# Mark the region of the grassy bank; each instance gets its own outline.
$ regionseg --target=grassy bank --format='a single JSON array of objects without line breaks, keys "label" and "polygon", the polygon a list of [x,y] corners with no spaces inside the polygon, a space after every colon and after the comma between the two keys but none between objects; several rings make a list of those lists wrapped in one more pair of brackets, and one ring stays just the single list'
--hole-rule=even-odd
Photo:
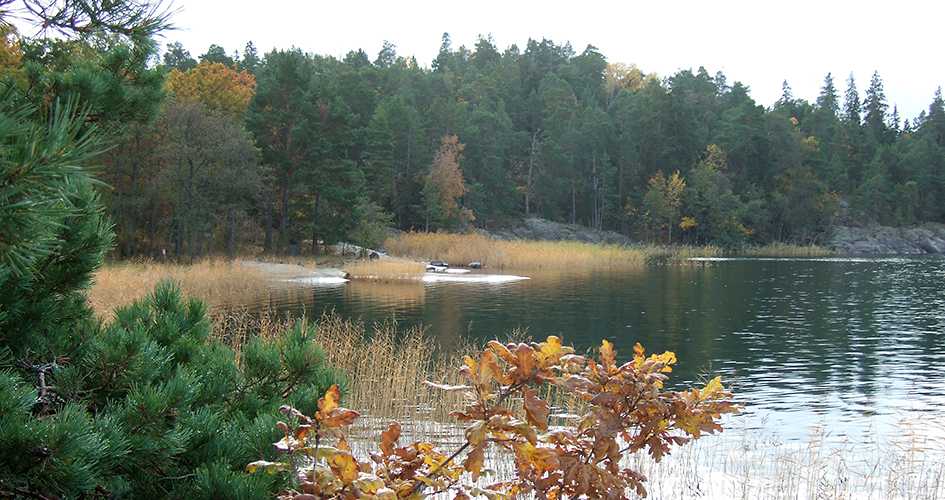
[{"label": "grassy bank", "polygon": [[[114,308],[144,296],[162,279],[170,279],[180,283],[184,295],[198,296],[213,304],[219,302],[239,291],[277,279],[297,277],[325,265],[343,267],[350,278],[384,283],[420,280],[426,270],[421,261],[443,260],[453,265],[464,266],[472,262],[481,262],[487,269],[546,270],[568,270],[580,272],[588,269],[652,264],[689,265],[691,259],[723,256],[730,253],[718,247],[665,247],[650,245],[627,246],[594,244],[570,241],[501,241],[474,234],[422,233],[406,233],[385,242],[385,250],[396,258],[390,259],[340,261],[322,257],[316,259],[292,257],[292,264],[278,267],[247,266],[240,262],[223,259],[206,259],[187,264],[157,261],[114,261],[106,263],[95,275],[93,288],[89,292],[90,303],[100,316],[107,317]],[[801,247],[782,244],[747,249],[739,254],[766,256],[818,256],[833,253],[828,249],[812,246]]]},{"label": "grassy bank", "polygon": [[682,263],[689,259],[715,257],[726,255],[801,256],[826,255],[834,253],[826,248],[814,246],[800,246],[777,243],[759,247],[751,247],[741,251],[731,251],[712,246],[695,247],[685,246],[634,245],[630,246],[585,243],[573,241],[533,241],[521,240],[507,241],[491,239],[478,234],[427,233],[410,232],[387,240],[384,244],[385,250],[392,255],[402,258],[423,261],[442,260],[454,265],[464,266],[472,262],[480,262],[486,267],[498,269],[583,269],[616,266],[639,266],[654,263]]},{"label": "grassy bank", "polygon": [[481,262],[484,267],[499,269],[552,269],[602,267],[621,265],[643,265],[653,258],[667,255],[668,250],[653,246],[630,246],[593,244],[571,241],[528,241],[522,240],[508,241],[496,240],[476,234],[426,233],[410,232],[387,240],[384,244],[385,250],[392,255],[404,258],[426,261],[442,260],[454,265],[466,265],[472,262]]},{"label": "grassy bank", "polygon": [[388,283],[408,281],[417,281],[421,279],[426,271],[425,265],[415,260],[400,258],[390,258],[392,259],[358,260],[345,263],[345,270],[349,278],[382,283]]},{"label": "grassy bank", "polygon": [[793,257],[822,256],[834,254],[836,252],[828,248],[815,245],[809,245],[803,246],[780,243],[772,243],[759,247],[749,247],[742,253],[746,255],[759,256],[786,256]]},{"label": "grassy bank", "polygon": [[283,264],[279,262],[233,261],[222,258],[210,258],[186,264],[154,260],[108,261],[94,273],[92,286],[87,294],[91,305],[100,317],[108,318],[116,307],[130,304],[134,300],[144,297],[162,280],[168,279],[180,284],[183,295],[200,297],[210,304],[222,303],[246,290],[263,289],[274,281],[305,276],[322,266],[325,259],[313,260],[292,258],[292,264]]}]

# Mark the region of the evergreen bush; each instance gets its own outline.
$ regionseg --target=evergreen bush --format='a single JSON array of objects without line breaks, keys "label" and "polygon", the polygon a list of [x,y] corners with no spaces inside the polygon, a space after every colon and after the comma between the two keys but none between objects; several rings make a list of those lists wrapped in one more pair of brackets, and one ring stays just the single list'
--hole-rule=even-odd
[{"label": "evergreen bush", "polygon": [[60,499],[71,498],[267,498],[280,489],[280,478],[248,477],[242,469],[248,461],[272,457],[278,409],[283,403],[309,409],[308,400],[343,381],[314,342],[314,328],[300,321],[282,337],[249,341],[239,358],[235,349],[213,337],[205,305],[197,299],[185,300],[174,283],[161,283],[148,297],[116,311],[114,320],[106,324],[94,316],[84,292],[114,238],[94,190],[95,170],[87,167],[106,146],[98,130],[122,128],[123,122],[153,115],[163,93],[161,75],[144,65],[154,48],[149,36],[165,24],[152,5],[130,0],[97,4],[66,1],[52,17],[38,20],[45,28],[85,32],[83,43],[109,44],[97,55],[28,68],[29,86],[10,78],[0,81],[0,498]]}]

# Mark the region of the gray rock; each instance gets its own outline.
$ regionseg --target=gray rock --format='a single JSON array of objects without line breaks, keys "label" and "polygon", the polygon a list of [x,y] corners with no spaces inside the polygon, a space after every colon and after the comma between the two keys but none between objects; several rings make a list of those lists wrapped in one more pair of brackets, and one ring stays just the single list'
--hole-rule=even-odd
[{"label": "gray rock", "polygon": [[506,229],[494,231],[478,231],[483,235],[502,240],[577,241],[598,244],[614,244],[627,245],[632,244],[632,240],[622,234],[606,231],[600,231],[588,228],[575,224],[567,224],[554,222],[538,218],[530,218]]},{"label": "gray rock", "polygon": [[945,226],[938,224],[924,224],[926,225],[910,228],[896,228],[884,226],[856,227],[836,227],[829,246],[841,253],[872,254],[904,254],[927,253],[945,253]]}]

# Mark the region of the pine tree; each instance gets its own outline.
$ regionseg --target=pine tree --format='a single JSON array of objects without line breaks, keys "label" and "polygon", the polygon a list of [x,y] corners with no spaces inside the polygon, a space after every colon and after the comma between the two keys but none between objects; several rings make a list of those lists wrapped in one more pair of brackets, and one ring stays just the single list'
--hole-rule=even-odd
[{"label": "pine tree", "polygon": [[[205,305],[198,300],[184,301],[175,285],[163,283],[148,298],[116,311],[114,320],[107,324],[95,319],[84,291],[114,237],[93,189],[95,169],[86,167],[106,145],[100,129],[122,127],[125,120],[151,115],[160,102],[126,102],[156,91],[149,75],[126,74],[109,104],[93,93],[71,92],[71,85],[43,89],[44,100],[28,93],[36,88],[10,85],[0,95],[0,497],[40,499],[79,498],[268,498],[281,488],[280,477],[248,477],[242,470],[247,461],[275,453],[271,445],[278,407],[284,403],[307,406],[303,411],[312,413],[319,394],[341,379],[324,363],[325,355],[313,341],[314,329],[302,322],[275,340],[256,339],[243,346],[240,365],[234,349],[212,338]],[[155,7],[128,2],[96,4],[106,10],[88,14],[88,2],[59,4],[63,9],[38,22],[53,29],[100,32],[109,40],[126,38],[108,57],[151,50],[149,35],[165,23],[151,19]],[[74,61],[89,71],[82,75],[59,75],[95,82],[116,81],[108,69],[144,68],[133,65],[106,66]],[[55,68],[46,68],[45,82],[56,80]]]}]

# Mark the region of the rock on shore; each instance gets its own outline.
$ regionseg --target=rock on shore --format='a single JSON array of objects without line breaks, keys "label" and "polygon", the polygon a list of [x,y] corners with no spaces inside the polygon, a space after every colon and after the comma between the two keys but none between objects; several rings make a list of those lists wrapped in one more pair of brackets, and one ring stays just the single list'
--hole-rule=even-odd
[{"label": "rock on shore", "polygon": [[632,243],[631,239],[618,233],[591,229],[575,224],[566,224],[554,222],[538,218],[530,218],[520,223],[516,224],[509,228],[493,231],[484,231],[489,236],[503,240],[577,241],[596,244],[617,244],[628,245]]},{"label": "rock on shore", "polygon": [[932,253],[945,253],[945,225],[928,223],[914,228],[898,228],[883,226],[876,226],[864,228],[854,227],[836,227],[833,238],[829,242],[830,247],[841,253],[876,254],[909,254]]}]

